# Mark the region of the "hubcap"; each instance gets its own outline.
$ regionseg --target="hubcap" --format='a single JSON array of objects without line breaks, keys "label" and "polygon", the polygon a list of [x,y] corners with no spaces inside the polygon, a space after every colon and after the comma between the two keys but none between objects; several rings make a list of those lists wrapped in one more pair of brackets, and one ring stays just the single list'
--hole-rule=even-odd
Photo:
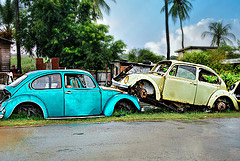
[{"label": "hubcap", "polygon": [[223,102],[219,102],[217,105],[217,109],[220,111],[222,111],[226,110],[227,107],[225,103]]}]

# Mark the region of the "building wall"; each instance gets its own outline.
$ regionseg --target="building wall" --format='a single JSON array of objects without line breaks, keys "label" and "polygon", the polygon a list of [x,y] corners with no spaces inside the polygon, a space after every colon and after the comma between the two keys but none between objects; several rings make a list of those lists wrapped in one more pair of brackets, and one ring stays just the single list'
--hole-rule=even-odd
[{"label": "building wall", "polygon": [[10,71],[10,56],[11,58],[10,49],[10,45],[11,45],[10,43],[6,41],[0,40],[0,71]]}]

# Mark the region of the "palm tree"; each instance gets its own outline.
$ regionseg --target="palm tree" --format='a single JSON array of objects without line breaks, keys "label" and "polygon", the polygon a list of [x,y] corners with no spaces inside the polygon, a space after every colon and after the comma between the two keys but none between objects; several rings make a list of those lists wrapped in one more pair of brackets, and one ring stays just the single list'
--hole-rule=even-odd
[{"label": "palm tree", "polygon": [[169,31],[168,16],[168,9],[167,0],[165,0],[165,18],[166,32],[166,36],[167,50],[167,60],[170,60],[170,46]]},{"label": "palm tree", "polygon": [[14,1],[8,0],[6,0],[4,5],[0,4],[0,17],[1,25],[4,25],[3,29],[0,29],[1,30],[0,32],[0,36],[2,37],[10,40],[13,39],[13,27],[14,17],[15,19],[14,14],[15,10],[14,5]]},{"label": "palm tree", "polygon": [[[184,34],[182,24],[183,21],[189,18],[190,18],[189,13],[192,9],[192,4],[187,0],[168,0],[168,5],[172,4],[172,5],[169,11],[169,16],[170,14],[175,24],[178,18],[180,22],[180,25],[182,33],[182,48],[184,48]],[[165,8],[165,7],[166,6],[162,7],[161,12],[164,12]]]},{"label": "palm tree", "polygon": [[219,22],[216,22],[210,23],[208,27],[210,31],[206,31],[202,33],[202,38],[204,38],[208,35],[212,37],[211,47],[212,45],[213,47],[216,43],[217,46],[220,46],[221,41],[222,42],[226,43],[226,41],[232,44],[232,41],[228,38],[231,38],[235,40],[236,40],[236,38],[234,34],[229,32],[230,29],[231,31],[231,25],[229,24],[225,25],[224,27],[223,22],[223,21]]},{"label": "palm tree", "polygon": [[19,33],[19,27],[20,29],[19,24],[19,0],[13,0],[15,1],[14,6],[15,4],[15,20],[16,18],[15,23],[16,34],[15,38],[16,42],[17,56],[17,67],[19,71],[19,73],[22,73],[21,62],[21,52],[20,47],[21,49],[20,45],[18,33]]},{"label": "palm tree", "polygon": [[[102,14],[101,9],[102,9],[108,14],[109,14],[111,9],[110,9],[109,5],[104,1],[106,0],[91,0],[94,4],[94,10],[98,13],[101,18],[102,18]],[[116,3],[116,0],[112,0],[112,1]]]}]

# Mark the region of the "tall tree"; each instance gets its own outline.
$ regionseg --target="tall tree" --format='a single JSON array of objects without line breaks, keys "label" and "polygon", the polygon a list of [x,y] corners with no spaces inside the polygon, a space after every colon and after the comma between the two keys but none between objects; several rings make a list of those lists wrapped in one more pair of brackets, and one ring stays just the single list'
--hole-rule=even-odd
[{"label": "tall tree", "polygon": [[0,29],[1,30],[0,32],[0,36],[7,39],[12,40],[13,38],[13,32],[14,34],[13,30],[14,14],[15,9],[14,6],[14,1],[8,0],[6,0],[3,6],[0,2],[0,17],[1,25],[3,25],[3,29]]},{"label": "tall tree", "polygon": [[20,30],[21,42],[29,53],[36,49],[37,56],[50,57],[59,57],[60,61],[60,65],[70,68],[74,68],[79,67],[87,69],[93,69],[98,70],[105,66],[113,59],[118,58],[118,55],[123,53],[125,45],[122,41],[114,41],[114,37],[108,34],[108,26],[100,24],[96,24],[95,21],[97,15],[93,8],[94,3],[89,0],[39,0],[25,0],[24,4],[26,7],[27,14],[23,14],[21,18],[21,25],[26,27]]},{"label": "tall tree", "polygon": [[[189,13],[192,9],[192,5],[189,0],[167,0],[168,5],[172,5],[169,11],[169,14],[172,18],[175,24],[178,18],[180,22],[180,26],[182,34],[182,48],[184,48],[184,33],[183,29],[182,22],[189,18],[190,18]],[[166,4],[162,9],[161,11],[163,12],[165,9]]]},{"label": "tall tree", "polygon": [[233,38],[231,39],[236,40],[236,38],[234,34],[229,32],[230,29],[231,31],[231,25],[229,24],[225,25],[224,27],[223,22],[223,21],[219,22],[216,22],[210,23],[208,27],[210,31],[206,31],[202,33],[202,38],[205,38],[207,35],[212,37],[211,46],[214,46],[216,44],[218,46],[220,46],[220,43],[223,42],[225,43],[228,42],[232,44],[232,41],[228,38]]},{"label": "tall tree", "polygon": [[15,37],[16,42],[17,56],[17,66],[19,73],[22,73],[21,64],[21,52],[20,48],[19,35],[18,36],[19,30],[19,0],[14,0],[15,2],[15,28],[16,32]]},{"label": "tall tree", "polygon": [[[98,14],[101,19],[103,15],[102,14],[101,8],[102,9],[108,14],[109,14],[111,10],[109,5],[104,1],[106,0],[91,0],[94,4],[94,8],[93,6],[94,11],[98,13]],[[116,3],[116,0],[112,0],[112,1]]]}]

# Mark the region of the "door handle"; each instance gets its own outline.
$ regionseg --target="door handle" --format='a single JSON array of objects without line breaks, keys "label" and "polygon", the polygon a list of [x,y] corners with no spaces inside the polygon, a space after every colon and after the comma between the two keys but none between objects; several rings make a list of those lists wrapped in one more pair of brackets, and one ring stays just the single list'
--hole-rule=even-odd
[{"label": "door handle", "polygon": [[196,85],[198,84],[196,82],[192,82],[189,84]]},{"label": "door handle", "polygon": [[68,94],[72,94],[72,92],[70,91],[68,91],[64,93]]}]

